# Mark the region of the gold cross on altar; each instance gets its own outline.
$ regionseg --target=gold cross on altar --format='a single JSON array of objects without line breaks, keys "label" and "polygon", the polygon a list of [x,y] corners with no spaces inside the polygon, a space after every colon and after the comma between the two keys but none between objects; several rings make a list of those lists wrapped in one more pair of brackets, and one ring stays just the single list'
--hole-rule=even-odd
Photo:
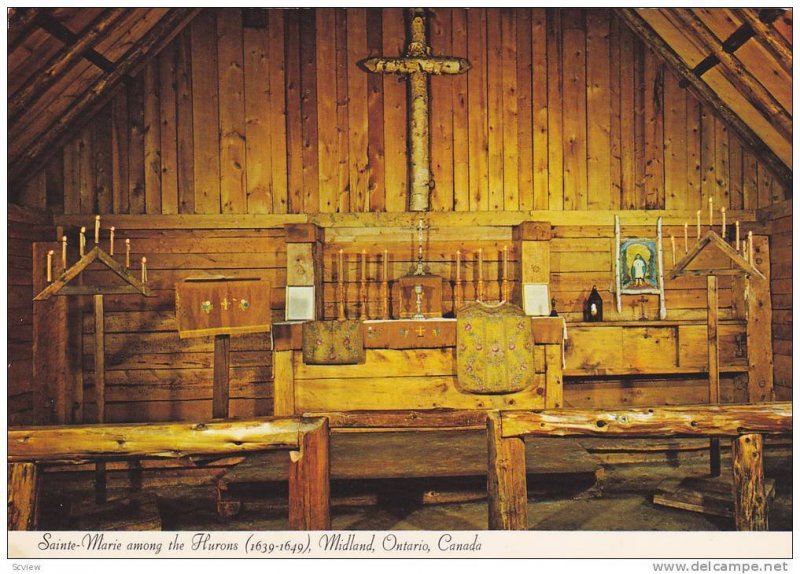
[{"label": "gold cross on altar", "polygon": [[418,337],[423,337],[425,334],[425,328],[421,326],[417,328],[416,332]]},{"label": "gold cross on altar", "polygon": [[377,57],[364,60],[361,63],[369,72],[407,74],[410,80],[411,112],[409,119],[411,159],[411,192],[408,206],[411,211],[427,211],[429,207],[429,197],[432,184],[430,173],[428,75],[460,74],[469,70],[471,65],[466,59],[447,56],[431,56],[426,37],[426,17],[424,8],[409,8],[408,13],[410,39],[405,56],[399,57]]},{"label": "gold cross on altar", "polygon": [[221,301],[221,305],[223,309],[227,311],[230,305],[229,299],[225,298]]}]

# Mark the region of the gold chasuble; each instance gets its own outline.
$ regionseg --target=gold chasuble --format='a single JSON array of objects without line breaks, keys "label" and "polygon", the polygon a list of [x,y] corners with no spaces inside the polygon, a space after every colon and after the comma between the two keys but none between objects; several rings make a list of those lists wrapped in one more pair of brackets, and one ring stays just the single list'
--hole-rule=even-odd
[{"label": "gold chasuble", "polygon": [[350,320],[343,321],[311,321],[303,324],[302,339],[303,359],[306,364],[353,364],[362,363],[365,359],[365,351],[362,330],[360,321]]},{"label": "gold chasuble", "polygon": [[533,347],[534,343],[530,320],[520,307],[507,303],[494,306],[474,303],[459,310],[457,320],[457,374],[459,387],[466,392],[481,394],[502,394],[522,391],[534,383]]}]

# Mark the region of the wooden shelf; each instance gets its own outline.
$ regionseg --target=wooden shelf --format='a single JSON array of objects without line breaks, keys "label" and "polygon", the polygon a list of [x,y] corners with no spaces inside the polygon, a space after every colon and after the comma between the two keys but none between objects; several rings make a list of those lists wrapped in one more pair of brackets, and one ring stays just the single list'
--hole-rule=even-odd
[{"label": "wooden shelf", "polygon": [[[633,327],[646,328],[651,327],[655,328],[662,327],[671,327],[691,325],[706,325],[706,320],[679,320],[674,320],[619,321],[586,322],[584,321],[578,322],[567,322],[567,328],[574,327]],[[731,319],[727,320],[720,320],[718,323],[728,325],[738,325],[745,326],[747,321],[740,319]]]},{"label": "wooden shelf", "polygon": [[[626,376],[657,377],[667,375],[690,375],[694,374],[707,375],[708,371],[707,367],[675,367],[671,368],[660,368],[646,372],[640,369],[600,369],[585,370],[577,369],[566,369],[563,376],[576,378]],[[724,365],[720,367],[720,373],[748,373],[748,368],[747,364],[743,362],[742,364]]]}]

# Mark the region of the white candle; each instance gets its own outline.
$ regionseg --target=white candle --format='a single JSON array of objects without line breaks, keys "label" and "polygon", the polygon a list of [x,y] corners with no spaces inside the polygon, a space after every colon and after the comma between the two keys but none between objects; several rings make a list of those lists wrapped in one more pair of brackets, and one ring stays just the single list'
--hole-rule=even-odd
[{"label": "white candle", "polygon": [[508,277],[508,246],[504,246],[503,251],[503,275],[502,279],[507,281]]},{"label": "white candle", "polygon": [[113,225],[110,229],[110,255],[113,256],[114,254],[114,248],[115,232],[115,228]]},{"label": "white candle", "polygon": [[752,231],[748,231],[748,260],[751,264],[754,262],[753,251],[753,242]]},{"label": "white candle", "polygon": [[146,285],[147,280],[146,261],[146,257],[142,257],[141,262],[141,282]]},{"label": "white candle", "polygon": [[697,229],[697,239],[699,242],[701,231],[701,210],[697,210],[696,216],[697,218],[697,225],[696,223]]},{"label": "white candle", "polygon": [[688,224],[686,221],[684,224],[684,252],[688,254]]},{"label": "white candle", "polygon": [[709,228],[711,229],[713,226],[713,198],[709,198]]},{"label": "white candle", "polygon": [[735,223],[735,246],[737,253],[740,249],[740,225],[738,219]]},{"label": "white candle", "polygon": [[726,208],[723,206],[721,209],[722,223],[722,227],[721,231],[722,239],[725,240],[726,238]]},{"label": "white candle", "polygon": [[85,236],[86,228],[87,227],[81,227],[80,231],[79,242],[79,253],[82,258],[84,256],[86,240]]},{"label": "white candle", "polygon": [[672,261],[674,267],[676,260],[676,252],[675,239],[673,235],[670,235],[672,254]]},{"label": "white candle", "polygon": [[343,281],[343,249],[340,249],[338,255],[338,279],[341,284]]},{"label": "white candle", "polygon": [[456,250],[456,281],[458,285],[460,282],[460,270],[461,258],[461,254],[460,250]]},{"label": "white candle", "polygon": [[131,250],[130,239],[126,238],[125,242],[126,246],[126,262],[125,264],[126,268],[130,268],[130,256]]},{"label": "white candle", "polygon": [[366,274],[366,250],[362,250],[362,274],[361,272],[363,282],[366,282],[367,279]]},{"label": "white candle", "polygon": [[99,244],[100,222],[100,217],[98,214],[95,218],[94,239],[95,244]]},{"label": "white candle", "polygon": [[388,250],[384,249],[383,264],[383,279],[384,281],[388,281]]},{"label": "white candle", "polygon": [[481,281],[483,280],[482,263],[482,248],[479,248],[478,253],[478,280]]},{"label": "white candle", "polygon": [[62,253],[61,251],[62,265],[63,269],[66,270],[67,266],[67,236],[63,234],[62,239]]},{"label": "white candle", "polygon": [[52,258],[53,260],[54,251],[53,250],[49,250],[47,254],[47,281],[48,283],[52,282]]},{"label": "white candle", "polygon": [[742,240],[742,257],[747,261],[748,254],[747,251],[747,239]]}]

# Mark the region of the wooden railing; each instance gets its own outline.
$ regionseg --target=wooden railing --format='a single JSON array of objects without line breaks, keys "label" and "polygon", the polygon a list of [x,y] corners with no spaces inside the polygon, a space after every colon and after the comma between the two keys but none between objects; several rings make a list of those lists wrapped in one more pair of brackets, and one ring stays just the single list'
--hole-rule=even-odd
[{"label": "wooden railing", "polygon": [[122,459],[155,458],[181,458],[200,455],[222,455],[241,454],[276,449],[288,450],[290,459],[289,490],[289,527],[296,530],[330,530],[329,429],[327,418],[295,418],[263,418],[202,423],[157,423],[30,427],[9,429],[7,437],[9,470],[8,483],[8,530],[31,530],[36,528],[36,496],[39,473],[38,465],[42,463],[76,463]]},{"label": "wooden railing", "polygon": [[487,422],[489,464],[488,469],[489,529],[527,530],[527,493],[524,437],[528,436],[551,437],[598,436],[618,438],[677,437],[732,437],[733,495],[736,530],[766,530],[768,525],[763,473],[763,435],[787,434],[792,432],[792,402],[745,405],[658,407],[610,411],[604,410],[568,409],[537,411],[506,411],[490,413]]}]

